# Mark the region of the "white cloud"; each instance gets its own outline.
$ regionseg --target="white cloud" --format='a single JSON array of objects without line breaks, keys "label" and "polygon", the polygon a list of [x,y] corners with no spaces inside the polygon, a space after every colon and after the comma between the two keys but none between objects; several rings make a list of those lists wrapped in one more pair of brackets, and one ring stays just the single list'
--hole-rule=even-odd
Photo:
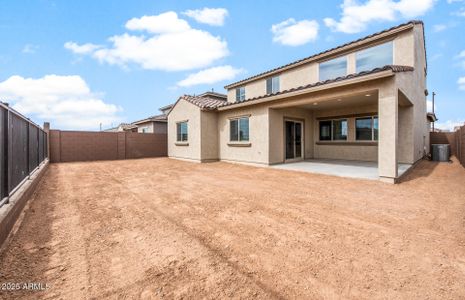
[{"label": "white cloud", "polygon": [[188,10],[182,13],[194,19],[198,22],[214,26],[223,26],[225,18],[228,16],[228,11],[223,8],[202,8],[204,9]]},{"label": "white cloud", "polygon": [[445,31],[443,30],[447,29],[447,25],[443,24],[437,24],[433,26],[433,31],[437,33],[438,32]]},{"label": "white cloud", "polygon": [[76,54],[89,54],[102,47],[102,46],[97,45],[89,43],[84,44],[82,45],[78,45],[77,43],[69,41],[64,44],[64,47],[69,50]]},{"label": "white cloud", "polygon": [[459,84],[459,89],[461,90],[465,90],[465,75],[464,77],[460,77],[457,82],[458,86]]},{"label": "white cloud", "polygon": [[196,73],[188,75],[188,77],[178,82],[177,85],[182,87],[186,87],[203,84],[211,84],[222,81],[226,80],[230,80],[235,79],[233,78],[244,71],[242,69],[238,69],[228,65],[224,65],[226,66],[221,66],[215,67],[200,71]]},{"label": "white cloud", "polygon": [[272,25],[271,30],[273,34],[273,42],[282,43],[280,44],[291,46],[299,46],[307,43],[316,40],[318,36],[319,25],[317,21],[313,20],[303,20],[297,22],[295,19],[291,18],[287,20],[277,24]]},{"label": "white cloud", "polygon": [[460,52],[458,56],[460,58],[465,58],[465,50],[464,50]]},{"label": "white cloud", "polygon": [[126,28],[129,30],[144,30],[153,33],[170,33],[181,32],[189,30],[190,28],[189,24],[185,20],[179,19],[175,12],[167,12],[159,15],[151,16],[144,16],[140,18],[133,18],[129,20],[126,24]]},{"label": "white cloud", "polygon": [[39,47],[39,46],[31,44],[27,44],[23,47],[22,52],[22,53],[29,54],[34,54]]},{"label": "white cloud", "polygon": [[412,18],[420,16],[424,14],[433,7],[435,0],[402,0],[398,1],[388,0],[368,0],[361,4],[355,0],[344,0],[341,6],[342,10],[341,19],[338,21],[332,18],[324,18],[325,25],[335,31],[347,33],[357,33],[365,30],[371,22],[394,21],[400,17],[407,18]]},{"label": "white cloud", "polygon": [[116,105],[105,103],[98,94],[92,92],[85,81],[79,76],[70,76],[48,75],[41,78],[25,78],[15,75],[0,83],[0,99],[10,103],[12,107],[25,115],[38,118],[44,121],[50,121],[53,127],[63,129],[97,129],[101,122],[103,126],[107,126],[114,122],[120,121],[117,114],[122,109]]},{"label": "white cloud", "polygon": [[126,67],[130,64],[136,64],[145,69],[171,71],[188,70],[205,67],[222,58],[229,54],[226,41],[218,37],[213,36],[208,32],[191,28],[187,22],[178,18],[176,12],[168,12],[155,16],[144,16],[140,18],[133,18],[126,23],[126,28],[130,30],[143,30],[151,33],[149,37],[142,35],[134,35],[126,33],[109,38],[112,47],[102,47],[86,53],[97,59],[102,63],[106,63]]},{"label": "white cloud", "polygon": [[448,131],[454,131],[455,128],[459,126],[464,126],[465,122],[465,120],[448,120],[444,122],[435,122],[435,128]]}]

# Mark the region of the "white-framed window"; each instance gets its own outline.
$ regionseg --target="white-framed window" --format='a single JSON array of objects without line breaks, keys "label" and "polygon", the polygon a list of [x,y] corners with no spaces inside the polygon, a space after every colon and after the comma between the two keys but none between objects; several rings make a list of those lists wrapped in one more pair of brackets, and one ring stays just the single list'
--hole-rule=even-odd
[{"label": "white-framed window", "polygon": [[266,94],[272,94],[276,93],[280,91],[280,80],[279,76],[273,76],[275,77],[271,77],[266,80]]},{"label": "white-framed window", "polygon": [[375,46],[356,52],[356,72],[358,73],[364,71],[370,71],[376,68],[384,67],[384,66],[393,64],[393,41]]},{"label": "white-framed window", "polygon": [[348,123],[347,119],[334,119],[332,120],[321,120],[319,123],[319,141],[346,141],[348,137]]},{"label": "white-framed window", "polygon": [[249,141],[249,117],[240,117],[238,118],[233,118],[229,120],[230,126],[230,141],[232,142],[236,142]]},{"label": "white-framed window", "polygon": [[356,140],[359,141],[377,141],[378,139],[379,124],[378,120],[378,116],[369,116],[365,117],[355,118]]},{"label": "white-framed window", "polygon": [[347,74],[347,58],[348,57],[345,56],[336,58],[320,63],[319,64],[319,79],[320,81],[324,81],[334,79],[340,77],[346,76]]},{"label": "white-framed window", "polygon": [[180,122],[176,123],[177,137],[177,142],[187,142],[188,140],[188,121],[182,121],[184,122]]},{"label": "white-framed window", "polygon": [[236,101],[241,101],[245,100],[245,87],[238,87],[240,88],[236,88]]}]

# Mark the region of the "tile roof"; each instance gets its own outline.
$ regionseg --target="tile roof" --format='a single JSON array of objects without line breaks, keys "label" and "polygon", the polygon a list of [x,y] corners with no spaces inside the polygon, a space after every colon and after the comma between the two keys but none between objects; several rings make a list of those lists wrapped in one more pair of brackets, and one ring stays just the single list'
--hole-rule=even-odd
[{"label": "tile roof", "polygon": [[203,93],[197,96],[202,97],[217,98],[226,100],[227,99],[227,95],[225,94],[215,92],[211,91],[210,91]]},{"label": "tile roof", "polygon": [[198,96],[184,95],[179,98],[197,106],[202,109],[207,110],[212,110],[227,103],[226,99],[222,100],[221,100],[217,98],[213,98],[202,96]]},{"label": "tile roof", "polygon": [[161,114],[159,115],[151,116],[147,118],[140,120],[136,121],[130,124],[138,124],[148,122],[166,121],[167,121],[167,115],[163,114]]},{"label": "tile roof", "polygon": [[341,45],[307,57],[290,63],[267,71],[263,72],[247,78],[230,84],[225,86],[225,90],[226,89],[236,86],[240,84],[248,82],[254,79],[259,78],[264,76],[289,67],[296,65],[305,61],[310,60],[324,54],[355,44],[363,41],[383,34],[397,29],[405,26],[419,24],[423,24],[423,22],[418,20],[413,20],[406,23],[401,24],[379,32],[369,35],[364,37]]},{"label": "tile roof", "polygon": [[264,95],[252,98],[247,99],[242,101],[230,102],[226,102],[221,105],[219,105],[215,108],[230,106],[246,102],[253,102],[253,101],[273,96],[280,95],[288,93],[307,89],[328,84],[342,81],[355,78],[377,73],[384,71],[390,70],[395,73],[400,72],[404,72],[413,71],[415,68],[408,66],[392,65],[388,65],[383,67],[374,69],[369,71],[365,71],[333,79],[318,82],[285,90],[276,93]]},{"label": "tile roof", "polygon": [[130,129],[138,127],[132,124],[125,123],[121,123],[118,127],[122,127],[123,130]]}]

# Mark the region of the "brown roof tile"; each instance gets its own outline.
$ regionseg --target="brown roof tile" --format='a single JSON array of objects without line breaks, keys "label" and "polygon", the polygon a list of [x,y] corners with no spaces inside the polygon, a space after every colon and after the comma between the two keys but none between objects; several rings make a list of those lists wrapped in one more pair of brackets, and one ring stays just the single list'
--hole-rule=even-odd
[{"label": "brown roof tile", "polygon": [[219,106],[221,106],[226,103],[226,99],[224,100],[220,100],[217,98],[213,98],[202,96],[204,97],[198,96],[184,95],[179,98],[184,100],[197,106],[202,109],[207,110],[212,110]]}]

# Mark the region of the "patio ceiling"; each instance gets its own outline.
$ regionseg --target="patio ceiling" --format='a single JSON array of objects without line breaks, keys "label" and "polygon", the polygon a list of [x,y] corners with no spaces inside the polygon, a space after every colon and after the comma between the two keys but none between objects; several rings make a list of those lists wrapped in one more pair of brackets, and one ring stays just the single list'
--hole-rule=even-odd
[{"label": "patio ceiling", "polygon": [[314,100],[310,97],[304,104],[296,105],[289,105],[289,107],[297,107],[306,109],[317,110],[323,110],[335,108],[341,108],[359,106],[364,106],[372,104],[377,104],[378,98],[378,93],[376,90],[372,90],[361,93],[343,96],[335,98],[322,99]]}]

